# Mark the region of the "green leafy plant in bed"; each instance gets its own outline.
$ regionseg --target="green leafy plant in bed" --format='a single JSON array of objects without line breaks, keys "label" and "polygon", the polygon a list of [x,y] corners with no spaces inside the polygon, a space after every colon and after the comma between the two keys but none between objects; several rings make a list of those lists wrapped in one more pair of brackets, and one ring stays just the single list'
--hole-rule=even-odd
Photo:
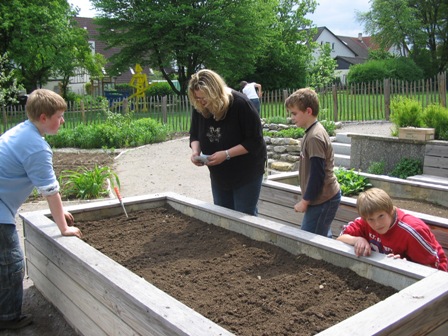
[{"label": "green leafy plant in bed", "polygon": [[385,161],[379,161],[375,162],[371,162],[367,170],[367,173],[378,175],[384,175],[385,173]]},{"label": "green leafy plant in bed", "polygon": [[68,199],[94,199],[108,196],[109,192],[108,183],[109,181],[112,187],[116,186],[120,187],[120,182],[118,176],[108,167],[99,167],[95,165],[95,166],[92,170],[82,167],[75,171],[73,170],[63,170],[59,179],[62,188],[62,195]]},{"label": "green leafy plant in bed", "polygon": [[343,196],[352,196],[357,195],[361,192],[372,187],[372,185],[368,179],[368,178],[358,174],[354,169],[336,168],[334,171],[341,188],[341,192]]},{"label": "green leafy plant in bed", "polygon": [[397,164],[389,175],[393,177],[396,177],[400,178],[405,179],[410,176],[419,175],[423,173],[423,163],[422,161],[418,159],[406,158],[402,158]]}]

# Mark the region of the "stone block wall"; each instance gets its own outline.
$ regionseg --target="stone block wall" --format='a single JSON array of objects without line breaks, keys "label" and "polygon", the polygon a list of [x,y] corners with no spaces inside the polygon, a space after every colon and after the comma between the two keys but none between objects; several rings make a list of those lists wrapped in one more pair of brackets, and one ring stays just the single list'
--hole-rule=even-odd
[{"label": "stone block wall", "polygon": [[425,154],[425,149],[426,141],[421,141],[404,139],[400,139],[396,137],[388,137],[372,135],[354,134],[349,134],[351,141],[351,166],[356,170],[367,171],[370,165],[375,162],[385,162],[385,171],[392,171],[402,158],[408,158],[417,159],[423,162]]},{"label": "stone block wall", "polygon": [[[265,136],[264,138],[267,146],[268,168],[271,170],[283,172],[294,171],[298,171],[298,163],[301,147],[300,139],[271,137]],[[272,124],[263,124],[264,131],[274,132],[292,127],[297,127],[294,125]]]}]

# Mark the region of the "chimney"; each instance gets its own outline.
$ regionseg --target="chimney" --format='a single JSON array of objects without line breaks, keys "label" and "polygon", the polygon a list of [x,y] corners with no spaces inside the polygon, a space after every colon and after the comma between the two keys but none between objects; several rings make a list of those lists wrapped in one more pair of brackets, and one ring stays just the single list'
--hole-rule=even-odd
[{"label": "chimney", "polygon": [[358,33],[358,39],[361,43],[363,40],[362,33]]}]

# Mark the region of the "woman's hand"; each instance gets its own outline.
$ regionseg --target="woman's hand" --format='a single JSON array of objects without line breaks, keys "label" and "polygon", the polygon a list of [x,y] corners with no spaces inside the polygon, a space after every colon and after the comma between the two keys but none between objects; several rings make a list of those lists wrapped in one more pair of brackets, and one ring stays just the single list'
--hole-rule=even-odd
[{"label": "woman's hand", "polygon": [[209,156],[208,155],[208,160],[207,165],[209,166],[213,166],[218,165],[225,161],[227,158],[226,152],[224,151],[218,151],[213,154]]}]

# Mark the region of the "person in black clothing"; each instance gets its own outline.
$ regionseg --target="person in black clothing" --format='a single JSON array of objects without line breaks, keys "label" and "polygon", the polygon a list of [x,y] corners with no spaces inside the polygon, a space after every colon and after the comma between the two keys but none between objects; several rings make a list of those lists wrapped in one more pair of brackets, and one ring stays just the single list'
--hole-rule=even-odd
[{"label": "person in black clothing", "polygon": [[248,98],[243,94],[228,87],[219,74],[207,69],[203,69],[193,75],[189,82],[188,95],[193,108],[192,118],[190,130],[190,146],[192,150],[191,161],[197,166],[206,165],[210,172],[212,195],[215,204],[251,215],[257,215],[257,205],[267,158],[266,145],[263,138],[261,121],[255,108]]}]

